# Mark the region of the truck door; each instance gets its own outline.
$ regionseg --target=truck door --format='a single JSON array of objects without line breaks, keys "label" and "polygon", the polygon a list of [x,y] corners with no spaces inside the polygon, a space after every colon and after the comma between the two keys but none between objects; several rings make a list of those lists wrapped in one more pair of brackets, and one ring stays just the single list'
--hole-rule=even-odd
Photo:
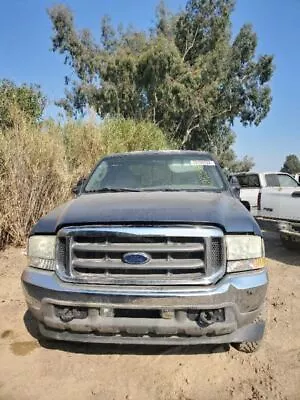
[{"label": "truck door", "polygon": [[240,193],[240,197],[242,201],[245,201],[249,203],[251,211],[251,212],[255,217],[257,214],[257,206],[258,194],[261,187],[259,176],[257,173],[249,173],[241,174],[242,173],[235,175],[237,178],[239,182],[241,188]]},{"label": "truck door", "polygon": [[[300,194],[300,185],[290,175],[282,173],[284,174],[267,174],[265,175],[267,187],[264,191],[266,198],[262,202],[262,211],[265,217],[266,216],[277,219],[299,219]],[[299,195],[297,195],[298,191]]]}]

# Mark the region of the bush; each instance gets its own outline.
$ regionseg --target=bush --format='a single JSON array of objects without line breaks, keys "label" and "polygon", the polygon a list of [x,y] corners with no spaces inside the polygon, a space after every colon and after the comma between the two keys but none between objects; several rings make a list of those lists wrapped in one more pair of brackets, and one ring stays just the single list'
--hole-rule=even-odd
[{"label": "bush", "polygon": [[87,174],[99,159],[101,157],[108,154],[122,152],[138,150],[153,150],[170,148],[170,143],[167,141],[165,136],[159,128],[153,124],[148,122],[138,122],[133,120],[117,119],[106,119],[103,123],[99,124],[90,121],[84,122],[69,122],[61,128],[61,133],[65,148],[68,167],[72,174],[76,178]]},{"label": "bush", "polygon": [[19,119],[12,129],[0,133],[0,249],[8,244],[17,245],[23,245],[32,226],[39,218],[57,205],[70,198],[71,186],[77,181],[79,177],[88,173],[96,162],[104,155],[115,152],[169,148],[170,146],[163,133],[154,125],[148,122],[138,122],[131,120],[115,119],[97,123],[89,121],[85,122],[69,122],[64,125],[59,125],[53,122],[49,122],[38,127],[19,116]]},{"label": "bush", "polygon": [[69,176],[65,160],[64,149],[59,138],[42,133],[35,127],[26,123],[11,130],[6,135],[0,134],[0,207],[1,211],[0,220],[0,248],[7,244],[20,245],[24,243],[25,238],[33,224],[46,212],[55,206],[58,202],[66,200],[69,195]]}]

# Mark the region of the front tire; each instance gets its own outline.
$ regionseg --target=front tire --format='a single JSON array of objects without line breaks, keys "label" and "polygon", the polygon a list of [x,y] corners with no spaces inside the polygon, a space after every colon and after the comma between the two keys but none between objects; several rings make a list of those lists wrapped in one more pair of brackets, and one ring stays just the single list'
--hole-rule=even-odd
[{"label": "front tire", "polygon": [[[259,348],[262,340],[257,340],[259,341],[246,341],[242,342],[232,343],[231,344],[235,349],[241,352],[248,353],[252,353],[256,352]],[[253,323],[256,324],[262,322],[266,323],[267,317],[267,308],[266,304],[264,304],[260,313],[254,321]]]},{"label": "front tire", "polygon": [[236,343],[232,343],[232,346],[237,350],[241,352],[248,353],[253,353],[257,351],[259,349],[260,345],[261,342],[259,341],[257,342],[246,342]]}]

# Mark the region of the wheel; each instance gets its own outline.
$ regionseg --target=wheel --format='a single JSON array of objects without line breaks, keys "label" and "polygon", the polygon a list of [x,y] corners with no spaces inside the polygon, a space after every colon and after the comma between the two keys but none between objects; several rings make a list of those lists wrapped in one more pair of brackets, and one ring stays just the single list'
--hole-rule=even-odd
[{"label": "wheel", "polygon": [[232,343],[232,346],[238,350],[238,351],[246,353],[252,353],[257,351],[259,347],[261,342],[259,341],[257,342],[246,342],[236,343]]},{"label": "wheel", "polygon": [[293,240],[289,237],[285,235],[281,234],[280,233],[280,238],[282,243],[284,247],[290,250],[299,250],[300,246],[300,243]]},{"label": "wheel", "polygon": [[36,339],[40,340],[39,339],[41,336],[39,328],[37,319],[33,316],[32,312],[28,309],[27,310],[25,313],[23,318],[25,326],[30,335]]}]

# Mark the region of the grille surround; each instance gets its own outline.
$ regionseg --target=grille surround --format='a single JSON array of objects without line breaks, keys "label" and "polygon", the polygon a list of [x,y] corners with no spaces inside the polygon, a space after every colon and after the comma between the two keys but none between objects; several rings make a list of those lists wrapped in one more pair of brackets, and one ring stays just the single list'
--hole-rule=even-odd
[{"label": "grille surround", "polygon": [[[154,286],[171,285],[206,285],[214,283],[224,275],[226,263],[224,237],[223,231],[217,227],[209,226],[179,225],[175,226],[78,226],[62,228],[57,234],[57,273],[62,280],[69,282],[93,284],[138,285],[150,285]],[[147,253],[152,257],[149,263],[139,265],[127,264],[122,261],[123,255],[127,253],[136,252]]]}]

